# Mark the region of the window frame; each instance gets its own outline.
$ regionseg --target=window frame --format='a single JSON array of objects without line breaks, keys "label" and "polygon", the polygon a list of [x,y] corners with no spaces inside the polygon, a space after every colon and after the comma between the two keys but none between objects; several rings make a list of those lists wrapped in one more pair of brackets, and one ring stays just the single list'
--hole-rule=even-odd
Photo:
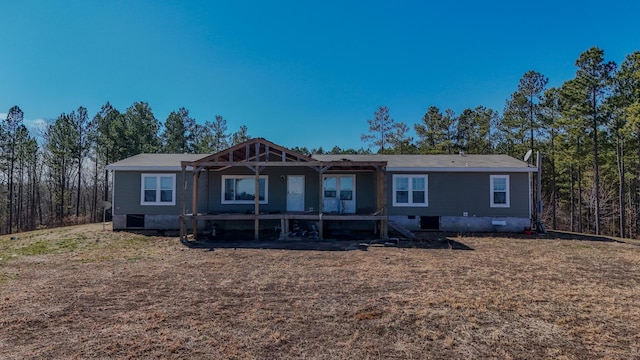
[{"label": "window frame", "polygon": [[[162,173],[141,173],[140,205],[145,206],[175,206],[177,194],[176,189],[176,174]],[[145,178],[156,178],[156,201],[145,201]],[[172,194],[172,201],[161,201],[161,191],[163,190],[161,184],[161,178],[171,178],[172,184],[171,190]]]},{"label": "window frame", "polygon": [[[428,189],[428,174],[392,174],[392,203],[394,207],[428,207],[429,202],[428,197],[429,192]],[[397,178],[408,178],[408,203],[402,203],[397,201]],[[418,203],[413,201],[413,179],[417,179],[415,178],[420,178],[424,179],[424,202]]]},{"label": "window frame", "polygon": [[[510,175],[490,175],[490,208],[510,208]],[[494,200],[495,199],[494,195],[497,191],[495,190],[494,185],[495,179],[506,179],[505,186],[505,203],[495,203]],[[503,192],[502,190],[498,192]]]},{"label": "window frame", "polygon": [[[231,179],[251,179],[255,181],[255,175],[221,175],[221,204],[255,204],[255,200],[225,200],[226,186],[226,180]],[[268,179],[268,175],[260,175],[258,179],[264,179],[265,183],[265,189],[264,200],[259,200],[259,204],[268,204],[268,187],[269,183]],[[259,199],[259,194],[257,194],[257,195]],[[255,188],[255,182],[254,185]]]}]

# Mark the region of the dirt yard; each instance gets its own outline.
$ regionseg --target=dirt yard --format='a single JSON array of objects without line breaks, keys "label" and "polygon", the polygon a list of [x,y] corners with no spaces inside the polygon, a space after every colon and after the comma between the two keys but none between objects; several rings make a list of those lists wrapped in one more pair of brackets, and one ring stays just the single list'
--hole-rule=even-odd
[{"label": "dirt yard", "polygon": [[476,237],[454,237],[398,247],[362,246],[358,243],[304,244],[238,242],[233,244],[211,243],[188,248],[174,238],[105,231],[97,224],[0,237],[0,359],[148,358],[375,359],[471,358],[528,359],[628,359],[640,357],[640,247],[637,242]]}]

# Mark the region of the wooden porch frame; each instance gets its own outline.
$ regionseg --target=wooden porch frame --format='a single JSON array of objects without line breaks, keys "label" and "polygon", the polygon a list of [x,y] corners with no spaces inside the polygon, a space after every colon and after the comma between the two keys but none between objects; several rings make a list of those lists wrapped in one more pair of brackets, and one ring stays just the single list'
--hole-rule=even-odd
[{"label": "wooden porch frame", "polygon": [[[269,220],[280,219],[282,225],[281,229],[286,239],[285,226],[288,227],[288,220],[296,219],[317,221],[319,225],[319,239],[324,239],[323,222],[331,220],[362,221],[379,221],[378,231],[382,239],[388,239],[387,212],[386,161],[318,161],[312,158],[292,151],[261,138],[256,138],[196,161],[181,161],[183,185],[183,191],[180,221],[180,238],[186,240],[188,236],[186,222],[191,220],[193,239],[197,238],[198,226],[198,221],[219,220],[254,220],[254,239],[259,240],[259,228],[260,220]],[[314,169],[319,175],[319,212],[314,214],[260,214],[259,196],[255,196],[254,214],[205,214],[199,212],[198,203],[200,171],[219,171],[234,167],[243,167],[251,169],[255,175],[255,193],[259,195],[259,177],[262,170],[267,167],[293,167],[298,167],[302,166]],[[363,171],[375,171],[376,187],[376,202],[377,210],[375,214],[355,214],[343,215],[323,214],[322,197],[322,176],[329,171],[336,172]],[[186,205],[187,169],[191,170],[193,175],[192,198],[192,205],[191,212],[187,214]]]}]

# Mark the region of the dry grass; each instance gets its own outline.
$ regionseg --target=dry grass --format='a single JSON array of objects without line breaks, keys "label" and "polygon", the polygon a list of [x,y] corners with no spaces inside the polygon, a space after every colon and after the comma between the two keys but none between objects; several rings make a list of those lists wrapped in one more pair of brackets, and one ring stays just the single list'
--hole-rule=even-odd
[{"label": "dry grass", "polygon": [[640,353],[640,246],[632,243],[463,237],[453,239],[456,245],[473,249],[369,247],[368,251],[328,251],[237,248],[189,249],[174,238],[148,237],[122,232],[103,232],[100,224],[21,234],[18,239],[0,238],[0,359],[45,358],[315,358],[364,359],[458,358],[543,359],[637,358]]}]

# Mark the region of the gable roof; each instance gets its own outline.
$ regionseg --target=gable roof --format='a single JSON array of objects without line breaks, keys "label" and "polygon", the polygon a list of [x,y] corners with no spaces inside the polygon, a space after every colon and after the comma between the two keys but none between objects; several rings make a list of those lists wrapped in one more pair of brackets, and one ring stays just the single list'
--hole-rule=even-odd
[{"label": "gable roof", "polygon": [[507,155],[386,155],[373,154],[369,155],[312,155],[313,158],[322,161],[387,161],[387,171],[419,171],[442,172],[537,172],[536,167],[529,166],[524,162]]},{"label": "gable roof", "polygon": [[210,155],[197,159],[191,161],[187,160],[183,161],[184,165],[195,167],[206,167],[211,168],[228,166],[232,164],[251,162],[269,161],[286,162],[312,162],[316,160],[304,155],[271,142],[263,138],[254,138]]},{"label": "gable roof", "polygon": [[191,161],[203,158],[209,154],[158,154],[142,153],[113,163],[106,166],[107,170],[111,170],[132,171],[136,170],[151,171],[177,171],[181,170],[181,161]]}]

